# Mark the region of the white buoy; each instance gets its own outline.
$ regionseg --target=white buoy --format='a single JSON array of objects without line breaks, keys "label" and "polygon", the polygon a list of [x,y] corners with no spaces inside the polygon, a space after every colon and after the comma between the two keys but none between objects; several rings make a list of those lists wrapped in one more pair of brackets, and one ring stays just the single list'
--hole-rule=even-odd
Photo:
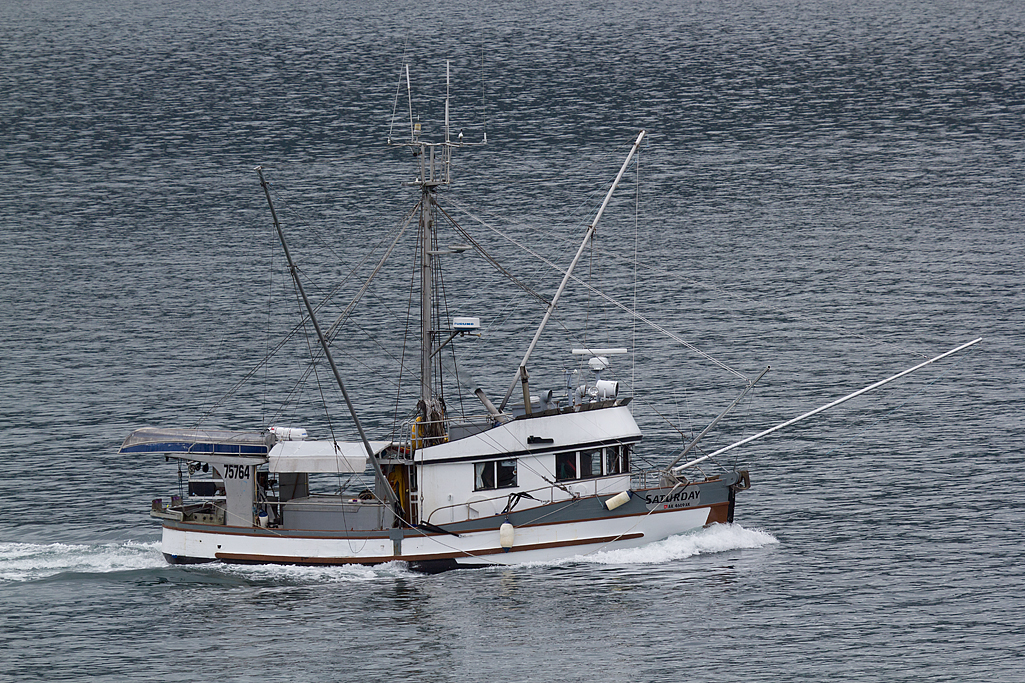
[{"label": "white buoy", "polygon": [[507,521],[500,526],[500,546],[507,552],[511,549],[514,543],[515,534],[515,530],[512,524]]},{"label": "white buoy", "polygon": [[608,510],[613,510],[621,506],[629,501],[632,495],[630,491],[624,491],[604,501],[604,507]]}]

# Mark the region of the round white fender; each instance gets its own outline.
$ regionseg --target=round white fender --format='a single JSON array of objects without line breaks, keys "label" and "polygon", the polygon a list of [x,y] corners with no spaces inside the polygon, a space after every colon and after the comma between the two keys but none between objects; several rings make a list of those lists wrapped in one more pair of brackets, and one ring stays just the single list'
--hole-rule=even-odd
[{"label": "round white fender", "polygon": [[604,505],[607,510],[613,510],[628,502],[632,495],[630,491],[624,491],[604,501]]}]

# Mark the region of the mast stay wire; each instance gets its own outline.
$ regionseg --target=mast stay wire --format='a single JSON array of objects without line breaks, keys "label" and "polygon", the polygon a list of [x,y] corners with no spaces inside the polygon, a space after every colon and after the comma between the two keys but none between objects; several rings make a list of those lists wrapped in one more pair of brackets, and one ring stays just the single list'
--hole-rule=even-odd
[{"label": "mast stay wire", "polygon": [[[467,241],[474,245],[475,249],[486,259],[493,263],[497,270],[522,290],[547,308],[549,300],[506,269],[485,250],[474,237],[458,224],[452,215],[446,212],[442,206],[436,204],[437,208],[444,214],[447,219]],[[488,325],[484,332],[504,324],[515,312],[513,307],[514,301],[510,298],[503,304],[502,309]],[[595,189],[579,202],[580,209],[593,203],[594,197],[600,197],[608,187],[610,183]],[[605,151],[598,158],[587,165],[588,169],[603,166],[603,162],[615,156],[612,151]],[[546,263],[540,262],[530,279],[535,279],[542,270],[546,270]],[[518,330],[526,329],[532,326],[536,326],[536,322],[525,321]],[[555,322],[568,333],[570,332],[560,320]],[[473,216],[456,202],[452,202],[468,215]],[[471,353],[466,359],[476,358],[477,353]],[[587,216],[592,216],[595,209],[591,209]],[[563,179],[569,180],[570,176],[563,175]],[[573,209],[573,214],[581,212]],[[553,232],[547,231],[556,239]]]},{"label": "mast stay wire", "polygon": [[[331,346],[342,324],[348,319],[352,311],[367,292],[373,280],[383,267],[409,225],[416,210],[419,205],[419,201],[406,217],[397,234],[371,274],[367,278],[357,293],[328,330],[325,336]],[[374,336],[357,323],[352,323],[387,356],[398,361],[400,365],[400,374],[404,366],[404,360],[398,359]],[[348,357],[385,382],[400,386],[401,380],[397,382],[388,376],[383,376],[375,372],[355,354]],[[319,361],[324,353],[315,351],[310,364],[300,381],[305,381],[316,361]]]},{"label": "mast stay wire", "polygon": [[464,239],[468,240],[475,250],[486,260],[491,264],[502,274],[526,293],[533,297],[544,306],[548,305],[550,301],[523,282],[505,268],[476,240],[463,228],[440,205],[436,205],[438,210],[448,219],[456,230]]},{"label": "mast stay wire", "polygon": [[[625,312],[633,317],[681,344],[703,358],[747,383],[750,383],[749,377],[730,367],[661,325],[605,293],[596,287],[572,274],[571,279]],[[556,271],[565,274],[566,270],[531,248],[527,247],[481,219],[462,204],[454,204],[469,217],[520,249],[540,260]]]},{"label": "mast stay wire", "polygon": [[[927,358],[927,354],[907,348],[901,345],[876,339],[850,330],[842,326],[830,324],[780,307],[769,306],[763,301],[739,294],[712,283],[685,278],[680,278],[680,274],[648,263],[640,263],[636,253],[636,227],[639,202],[639,179],[635,209],[635,240],[634,269],[642,269],[654,275],[679,279],[697,288],[713,291],[727,298],[754,304],[785,316],[838,332],[848,337],[857,338],[873,344],[896,349],[903,353],[918,357]],[[506,239],[515,246],[547,263],[558,270],[558,266],[553,265],[535,252],[523,246],[480,218],[459,202],[450,198],[450,202],[471,219]],[[603,257],[621,260],[625,257],[621,254],[598,249],[598,253]],[[632,311],[617,303],[615,303],[635,319],[651,325],[651,323],[635,315],[637,309],[635,304]],[[680,342],[700,355],[705,355],[685,342]],[[553,239],[568,242],[565,238],[549,233]],[[731,369],[732,374],[743,376]],[[639,177],[639,159],[637,171]],[[671,335],[666,335],[680,341]]]},{"label": "mast stay wire", "polygon": [[[256,374],[263,368],[267,367],[271,359],[302,330],[304,330],[307,316],[303,315],[300,319],[279,342],[275,345],[248,371],[217,400],[196,422],[197,427],[207,419]],[[331,288],[315,308],[319,311],[354,277],[356,273],[373,255],[388,238],[390,234],[385,234],[378,243],[369,250],[340,282]],[[384,259],[379,263],[370,279],[379,272],[395,244],[393,243],[386,253]],[[287,203],[283,202],[285,208],[304,225],[309,225],[302,216],[290,209]],[[296,383],[289,395],[290,397],[308,376],[308,371]],[[344,318],[339,318],[329,329],[333,335]],[[399,237],[407,226],[410,219],[408,215],[398,232]],[[410,211],[409,216],[413,214],[414,209]],[[335,253],[328,247],[328,252]],[[315,285],[308,277],[308,282]],[[276,414],[280,414],[280,407]],[[397,244],[398,237],[394,240]],[[369,280],[364,286],[369,285]]]}]

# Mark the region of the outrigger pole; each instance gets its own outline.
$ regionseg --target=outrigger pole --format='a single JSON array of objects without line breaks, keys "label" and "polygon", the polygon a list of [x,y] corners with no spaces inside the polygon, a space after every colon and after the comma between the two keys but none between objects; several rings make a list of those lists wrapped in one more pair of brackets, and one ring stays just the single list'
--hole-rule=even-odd
[{"label": "outrigger pole", "polygon": [[293,261],[288,248],[271,199],[268,186],[262,174],[262,166],[257,166],[256,170],[268,201],[274,225],[285,254],[291,276],[300,294],[324,352],[332,370],[354,423],[366,450],[368,458],[374,469],[379,491],[383,491],[388,503],[401,509],[401,505],[398,498],[387,479],[380,464],[377,459],[359,420],[353,405],[345,388],[342,378],[330,351],[328,341],[322,332],[315,316],[314,309],[302,286],[297,267]]},{"label": "outrigger pole", "polygon": [[752,436],[724,447],[714,452],[671,469],[674,474],[678,474],[684,470],[739,446],[746,444],[775,432],[877,388],[934,362],[956,353],[982,341],[982,338],[978,338],[883,380],[877,382],[848,395]]},{"label": "outrigger pole", "polygon": [[[643,129],[639,134],[593,221],[588,227],[583,240],[562,281],[546,311],[544,316],[524,356],[517,369],[512,382],[499,407],[500,411],[504,409],[518,381],[526,381],[526,364],[572,275],[574,269],[581,257],[587,245],[593,236],[599,221],[613,194],[646,133]],[[525,410],[530,414],[530,399],[525,390]]]},{"label": "outrigger pole", "polygon": [[687,445],[682,452],[673,462],[666,466],[665,471],[669,471],[693,449],[698,443],[719,421],[733,410],[733,409],[765,374],[771,369],[768,365],[754,380],[749,383],[738,397],[724,410]]}]

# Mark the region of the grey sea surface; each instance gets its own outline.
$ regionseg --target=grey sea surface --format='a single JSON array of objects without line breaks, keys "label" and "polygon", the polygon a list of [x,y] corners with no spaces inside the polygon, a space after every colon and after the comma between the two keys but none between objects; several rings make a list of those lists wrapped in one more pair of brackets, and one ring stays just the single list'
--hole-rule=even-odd
[{"label": "grey sea surface", "polygon": [[[1025,681],[1023,329],[1025,322],[1025,7],[1016,2],[763,0],[710,2],[309,3],[14,0],[0,4],[0,321],[0,457],[7,473],[0,505],[0,680],[430,681]],[[400,564],[378,567],[166,566],[148,502],[175,490],[178,470],[158,456],[118,456],[122,438],[142,426],[306,427],[314,437],[354,432],[324,369],[297,386],[310,355],[307,336],[295,333],[266,366],[259,362],[297,326],[296,303],[253,166],[262,165],[307,284],[332,322],[356,293],[416,201],[412,158],[386,140],[408,136],[410,112],[401,65],[410,64],[413,109],[431,140],[443,135],[446,60],[451,60],[451,134],[487,144],[459,149],[440,204],[533,292],[550,298],[565,268],[639,130],[649,132],[576,274],[644,318],[640,321],[579,284],[570,288],[530,364],[533,386],[559,391],[581,345],[627,346],[612,368],[646,433],[637,465],[666,463],[767,365],[772,368],[734,414],[702,442],[705,453],[795,416],[979,336],[981,344],[780,433],[729,453],[720,464],[750,469],[754,486],[738,500],[736,521],[633,550],[606,552],[540,565],[419,576]],[[414,345],[403,355],[413,234],[410,230],[335,342],[357,407],[373,434],[386,435],[413,406]],[[465,254],[445,261],[446,314],[481,316],[484,336],[459,341],[460,364],[492,395],[503,393],[543,309],[482,259]],[[453,410],[478,409],[451,396]]]}]

